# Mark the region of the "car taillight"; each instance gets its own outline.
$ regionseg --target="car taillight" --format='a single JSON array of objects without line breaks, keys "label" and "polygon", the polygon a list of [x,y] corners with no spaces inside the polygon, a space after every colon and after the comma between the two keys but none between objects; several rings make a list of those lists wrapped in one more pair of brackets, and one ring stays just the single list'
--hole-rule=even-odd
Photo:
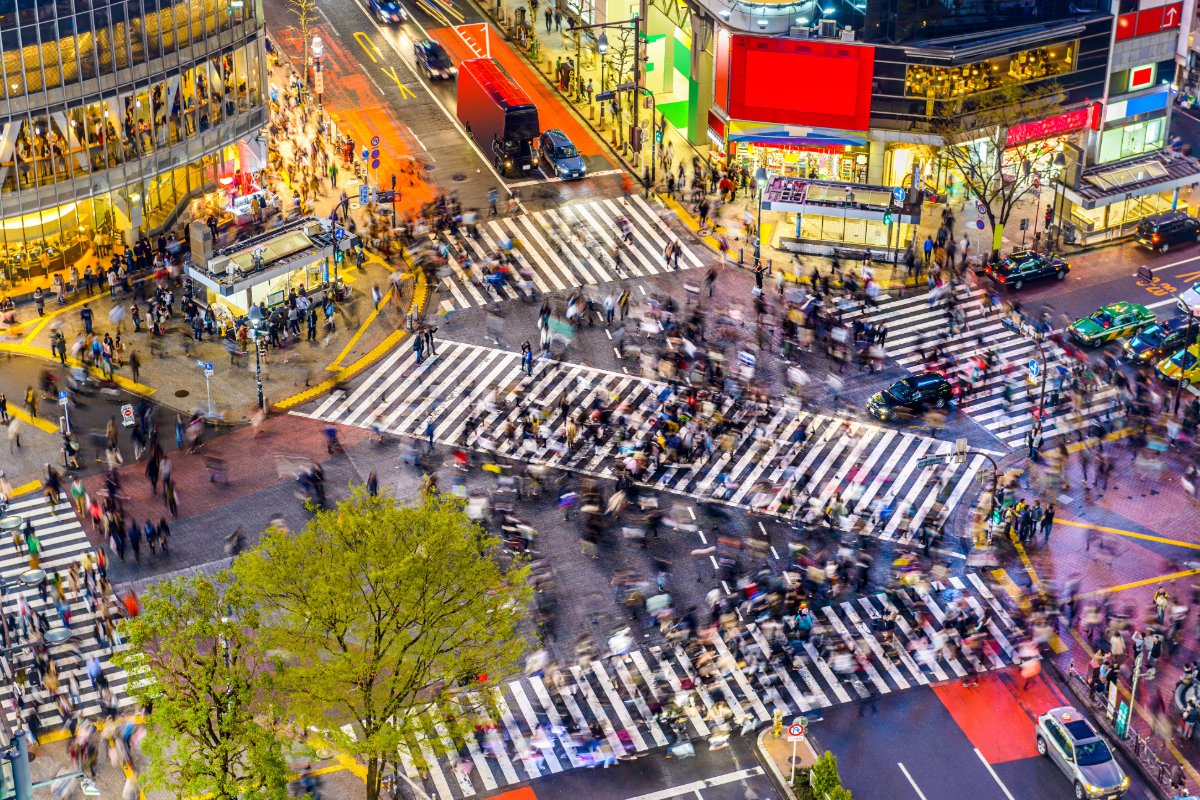
[{"label": "car taillight", "polygon": [[1152,241],[1156,242],[1160,240],[1160,235],[1156,233],[1151,238]]},{"label": "car taillight", "polygon": [[1001,283],[1005,283],[1007,282],[1007,278],[1005,276],[1001,275],[996,275],[996,280]]}]

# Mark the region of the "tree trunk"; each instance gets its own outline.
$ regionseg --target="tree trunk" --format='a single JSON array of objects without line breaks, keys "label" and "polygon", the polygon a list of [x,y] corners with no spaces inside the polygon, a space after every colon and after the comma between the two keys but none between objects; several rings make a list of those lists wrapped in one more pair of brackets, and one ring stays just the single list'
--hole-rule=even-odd
[{"label": "tree trunk", "polygon": [[379,800],[381,787],[381,782],[383,771],[383,766],[382,759],[377,756],[372,756],[368,758],[366,763],[367,771],[365,782],[367,800]]}]

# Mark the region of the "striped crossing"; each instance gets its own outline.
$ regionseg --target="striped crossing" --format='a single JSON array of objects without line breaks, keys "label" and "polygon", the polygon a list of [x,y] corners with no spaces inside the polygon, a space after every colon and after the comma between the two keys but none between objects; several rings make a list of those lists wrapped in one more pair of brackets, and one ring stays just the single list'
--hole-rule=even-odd
[{"label": "striped crossing", "polygon": [[[437,443],[490,451],[522,461],[561,467],[600,477],[611,477],[631,442],[641,442],[659,433],[655,423],[660,399],[671,391],[664,383],[631,375],[559,362],[538,362],[532,377],[526,378],[519,368],[519,353],[444,340],[438,344],[438,355],[417,366],[412,350],[398,347],[352,391],[333,394],[298,414],[330,422],[379,428],[394,435],[424,438],[431,421]],[[875,506],[894,511],[880,526],[879,536],[906,541],[938,502],[951,510],[965,494],[986,459],[975,455],[960,464],[950,457],[953,443],[864,422],[788,408],[759,409],[726,401],[722,411],[740,431],[728,452],[715,446],[692,463],[663,464],[640,480],[654,489],[779,514],[785,494],[804,499],[815,509],[836,495],[862,512]],[[627,410],[633,422],[629,440],[622,442],[612,435],[597,443],[591,438],[565,453],[562,416],[557,410],[564,393],[572,410],[598,396]],[[544,445],[502,432],[538,411],[548,435]],[[794,436],[803,426],[808,440],[801,445]]]}]

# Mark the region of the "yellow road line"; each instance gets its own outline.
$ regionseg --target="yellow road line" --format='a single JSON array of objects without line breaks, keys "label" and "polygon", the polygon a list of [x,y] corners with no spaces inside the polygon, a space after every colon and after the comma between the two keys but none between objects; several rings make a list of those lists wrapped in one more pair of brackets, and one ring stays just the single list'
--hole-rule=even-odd
[{"label": "yellow road line", "polygon": [[[154,394],[157,390],[153,387],[137,382],[115,373],[109,378],[105,378],[102,370],[95,366],[87,367],[91,375],[111,381],[116,385],[125,390],[136,394],[147,396]],[[27,344],[20,344],[0,343],[0,351],[29,356],[56,363],[61,363],[49,349]],[[81,360],[69,357],[66,361],[66,366],[82,367],[86,366]]]},{"label": "yellow road line", "polygon": [[58,426],[40,417],[35,418],[26,412],[23,408],[17,407],[10,402],[8,409],[9,415],[23,422],[47,433],[54,434],[59,432]]},{"label": "yellow road line", "polygon": [[27,344],[52,320],[64,313],[101,298],[103,295],[97,296],[89,296],[60,307],[56,307],[49,313],[44,316],[39,318],[25,337],[22,342]]},{"label": "yellow road line", "polygon": [[[1200,784],[1200,774],[1189,760],[1185,758],[1172,741],[1163,739],[1164,743],[1168,751],[1179,763],[1191,778],[1194,783]],[[1070,630],[1072,636],[1083,649],[1089,659],[1094,658],[1094,651],[1073,626]],[[1153,730],[1156,723],[1149,715],[1145,709],[1144,704],[1138,704],[1133,707],[1143,721]],[[1130,699],[1130,691],[1118,682],[1118,693],[1125,699]]]},{"label": "yellow road line", "polygon": [[34,480],[13,489],[12,497],[16,497],[36,491],[40,489],[42,485],[41,480]]},{"label": "yellow road line", "polygon": [[1078,600],[1101,596],[1144,586],[1170,582],[1189,577],[1200,575],[1200,568],[1179,571],[1141,580],[1118,585],[1110,588],[1096,590],[1076,595],[1074,599]]},{"label": "yellow road line", "polygon": [[1128,538],[1139,539],[1189,549],[1200,550],[1200,543],[1195,543],[1120,529],[1092,524],[1091,523],[1060,519],[1055,519],[1056,523],[1076,527],[1084,528],[1113,534]]},{"label": "yellow road line", "polygon": [[1040,578],[1037,574],[1025,549],[1014,531],[1009,533],[1011,540],[1027,573],[1029,576],[1033,585],[1041,595],[1045,596],[1045,589]]},{"label": "yellow road line", "polygon": [[407,331],[397,330],[388,335],[383,341],[369,352],[350,365],[340,370],[338,374],[316,385],[273,404],[275,409],[282,410],[293,408],[318,396],[331,389],[341,382],[348,379],[372,364],[401,341],[407,335]]},{"label": "yellow road line", "polygon": [[347,344],[332,362],[325,369],[329,371],[338,371],[343,361],[362,336],[379,315],[380,309],[386,306],[392,294],[393,289],[389,288],[379,303],[358,328]]}]

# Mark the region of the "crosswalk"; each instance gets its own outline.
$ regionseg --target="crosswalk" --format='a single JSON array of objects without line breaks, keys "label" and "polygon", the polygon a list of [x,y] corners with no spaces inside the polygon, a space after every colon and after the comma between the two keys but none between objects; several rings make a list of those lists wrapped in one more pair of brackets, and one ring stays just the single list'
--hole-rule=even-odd
[{"label": "crosswalk", "polygon": [[[4,596],[3,611],[12,619],[17,619],[17,597],[22,594],[32,610],[44,614],[50,629],[46,640],[53,640],[62,629],[62,620],[55,606],[55,592],[49,581],[56,572],[60,575],[71,610],[70,637],[61,643],[50,645],[50,651],[58,665],[61,691],[66,692],[69,675],[74,675],[80,687],[80,708],[85,717],[93,718],[100,714],[100,694],[88,677],[85,664],[94,654],[102,664],[104,674],[120,708],[132,707],[134,700],[126,695],[127,674],[111,662],[112,650],[103,647],[93,630],[97,615],[89,609],[81,591],[74,597],[67,584],[67,572],[93,547],[68,501],[53,505],[44,496],[36,495],[12,501],[4,518],[20,517],[31,522],[42,549],[39,566],[47,574],[47,588],[45,600],[35,587],[26,588],[20,579],[29,569],[28,556],[14,548],[11,542],[0,542],[0,569],[9,588]],[[14,676],[32,663],[32,652],[27,649],[9,653],[4,669],[4,679],[0,689],[0,703],[10,725],[15,723],[16,691]],[[57,730],[66,724],[53,698],[44,691],[31,686],[25,690],[36,701],[39,721],[44,731]]]},{"label": "crosswalk", "polygon": [[[394,435],[425,438],[431,422],[437,443],[487,450],[530,463],[542,463],[600,477],[611,477],[632,444],[658,435],[659,403],[673,392],[666,384],[636,376],[560,362],[539,362],[531,379],[521,373],[519,353],[443,340],[435,357],[417,366],[412,349],[400,347],[379,364],[351,393],[335,393],[299,415],[341,424],[378,428]],[[754,410],[725,398],[721,411],[735,429],[742,428],[726,448],[715,446],[693,463],[663,464],[640,479],[645,486],[693,498],[778,514],[796,513],[800,504],[786,505],[786,498],[808,496],[810,507],[819,508],[836,494],[859,510],[884,507],[892,512],[877,532],[882,538],[906,541],[937,502],[952,510],[968,490],[986,458],[974,455],[960,464],[950,457],[953,443],[855,420],[801,411],[785,404]],[[599,442],[589,439],[568,453],[561,442],[563,421],[557,410],[564,394],[571,409],[587,405],[594,397],[628,410],[632,434],[621,442],[613,435]],[[549,432],[544,443],[502,433],[537,409],[548,419],[543,429]],[[799,444],[796,433],[806,428],[808,441]]]},{"label": "crosswalk", "polygon": [[[747,624],[738,634],[712,635],[697,648],[669,642],[635,649],[616,648],[617,655],[560,671],[557,681],[540,672],[503,683],[478,703],[496,709],[493,728],[456,742],[447,734],[448,726],[432,713],[418,712],[417,732],[399,751],[399,760],[407,776],[439,800],[488,794],[511,785],[598,763],[597,753],[575,746],[569,731],[597,731],[613,757],[629,756],[665,747],[676,738],[666,718],[651,712],[657,698],[673,697],[681,701],[686,719],[681,735],[697,740],[697,747],[715,731],[712,710],[720,701],[732,711],[733,730],[762,726],[778,709],[788,718],[797,713],[819,715],[824,708],[1004,668],[1017,663],[1015,622],[988,586],[975,573],[941,583],[900,588],[890,597],[880,593],[839,600],[817,610],[813,636],[801,641],[771,621]],[[991,642],[976,650],[939,647],[944,620],[963,611],[984,622]],[[865,657],[863,680],[854,680],[847,671],[847,651],[856,647]],[[886,641],[873,624],[894,609],[896,615],[892,642]]]},{"label": "crosswalk", "polygon": [[[495,289],[483,281],[477,268],[508,241],[521,243],[513,252],[522,269],[532,271],[534,284],[539,293],[569,291],[577,288],[674,271],[667,264],[664,251],[669,242],[680,241],[683,246],[679,266],[683,270],[704,266],[698,254],[676,236],[658,210],[637,194],[619,198],[601,199],[500,218],[484,220],[478,224],[479,237],[454,237],[446,230],[437,236],[452,246],[449,265],[440,282],[441,310],[447,311],[481,306],[499,300],[509,300],[527,297],[514,279]],[[621,265],[615,264],[610,253],[623,236],[614,221],[620,215],[630,222],[631,240],[621,248]],[[474,273],[455,251],[457,246],[476,264]]]},{"label": "crosswalk", "polygon": [[[935,342],[942,342],[942,352],[953,356],[960,365],[975,355],[995,351],[1001,365],[1012,362],[1018,369],[1013,373],[1020,382],[1010,404],[1005,398],[1006,377],[1000,368],[992,370],[987,380],[977,384],[963,411],[1010,448],[1022,447],[1025,435],[1035,426],[1030,412],[1038,398],[1027,390],[1032,384],[1026,381],[1031,360],[1042,366],[1037,343],[1005,322],[998,312],[986,317],[984,293],[961,291],[961,306],[965,312],[966,324],[954,338],[946,338],[948,323],[944,309],[938,304],[930,306],[927,294],[889,300],[866,315],[873,321],[885,321],[889,331],[885,350],[887,355],[913,374],[923,371],[922,351],[928,351]],[[1078,410],[1082,420],[1105,419],[1119,407],[1117,390],[1106,384],[1090,396],[1085,407]],[[1071,358],[1053,341],[1046,340],[1043,345],[1048,371],[1045,377],[1049,396],[1060,365],[1070,365]],[[1053,415],[1043,423],[1043,436],[1047,443],[1069,432],[1067,417],[1060,412]]]}]

